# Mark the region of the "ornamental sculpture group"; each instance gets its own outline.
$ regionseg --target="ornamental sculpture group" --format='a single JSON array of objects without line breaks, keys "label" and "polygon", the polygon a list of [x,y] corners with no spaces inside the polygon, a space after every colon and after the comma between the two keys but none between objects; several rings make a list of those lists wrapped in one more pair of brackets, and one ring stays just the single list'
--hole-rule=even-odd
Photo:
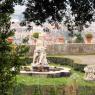
[{"label": "ornamental sculpture group", "polygon": [[84,68],[85,74],[85,78],[83,79],[91,81],[95,81],[95,65],[89,65]]},{"label": "ornamental sculpture group", "polygon": [[43,41],[39,39],[38,41],[37,39],[36,46],[36,47],[34,51],[33,61],[32,66],[33,71],[43,72],[48,71],[49,71],[49,68],[46,56],[46,52],[45,49],[46,49],[44,45],[44,41]]}]

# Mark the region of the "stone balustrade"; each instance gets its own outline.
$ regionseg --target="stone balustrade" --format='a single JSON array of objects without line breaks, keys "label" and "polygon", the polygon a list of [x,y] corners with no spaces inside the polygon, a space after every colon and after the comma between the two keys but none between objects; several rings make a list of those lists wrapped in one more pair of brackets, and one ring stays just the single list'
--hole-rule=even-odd
[{"label": "stone balustrade", "polygon": [[[80,54],[95,54],[95,44],[90,44],[76,43],[70,43],[68,44],[59,44],[51,45],[47,46],[47,50],[46,51],[48,55],[62,55],[69,54],[67,55],[75,54],[73,55]],[[35,46],[32,46],[31,44],[30,48],[29,55],[33,55],[33,53]]]}]

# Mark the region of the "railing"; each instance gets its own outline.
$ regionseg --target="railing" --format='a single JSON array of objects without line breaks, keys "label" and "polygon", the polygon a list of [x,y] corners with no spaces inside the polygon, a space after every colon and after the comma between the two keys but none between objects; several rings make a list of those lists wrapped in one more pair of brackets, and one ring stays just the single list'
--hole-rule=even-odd
[{"label": "railing", "polygon": [[[91,44],[77,43],[70,43],[68,44],[58,44],[52,45],[48,45],[46,50],[47,54],[52,55],[58,55],[71,54],[95,54],[95,44]],[[35,46],[33,45],[29,45],[30,47],[29,55],[33,55],[33,53]]]}]

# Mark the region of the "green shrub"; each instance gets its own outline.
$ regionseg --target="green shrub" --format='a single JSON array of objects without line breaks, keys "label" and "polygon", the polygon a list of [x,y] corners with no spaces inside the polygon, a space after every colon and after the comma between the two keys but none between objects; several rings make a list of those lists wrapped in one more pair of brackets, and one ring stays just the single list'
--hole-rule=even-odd
[{"label": "green shrub", "polygon": [[80,71],[84,72],[84,67],[87,65],[83,64],[71,63],[73,64],[72,68],[73,66],[74,70]]},{"label": "green shrub", "polygon": [[[86,65],[85,64],[81,64],[75,63],[74,62],[72,59],[61,57],[47,57],[49,65],[50,64],[52,63],[57,64],[71,66],[74,70],[79,71],[80,71],[84,72],[84,68]],[[25,60],[27,60],[23,63],[27,64],[31,64],[33,60],[34,59],[30,58],[26,57]]]},{"label": "green shrub", "polygon": [[80,71],[84,72],[84,67],[87,65],[75,63],[74,62],[72,59],[61,57],[48,57],[49,62],[52,63],[63,65],[67,65],[73,67],[74,70]]},{"label": "green shrub", "polygon": [[75,34],[76,38],[77,37],[75,41],[77,43],[83,43],[84,41],[83,37],[82,36],[80,32],[79,34]]},{"label": "green shrub", "polygon": [[39,38],[39,33],[38,32],[34,32],[32,36],[33,37],[37,39]]},{"label": "green shrub", "polygon": [[52,63],[63,65],[66,65],[74,63],[72,62],[74,61],[68,58],[58,57],[47,57],[49,62]]},{"label": "green shrub", "polygon": [[29,65],[33,62],[33,58],[25,57],[20,57],[20,59],[24,66],[25,65]]}]

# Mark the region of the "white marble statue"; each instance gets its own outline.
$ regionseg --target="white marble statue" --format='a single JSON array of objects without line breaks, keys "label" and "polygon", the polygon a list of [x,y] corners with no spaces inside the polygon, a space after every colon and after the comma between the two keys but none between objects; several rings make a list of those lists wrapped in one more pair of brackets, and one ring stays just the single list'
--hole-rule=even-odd
[{"label": "white marble statue", "polygon": [[48,64],[46,56],[45,48],[42,40],[37,40],[36,47],[34,51],[33,61],[32,66],[45,66],[43,67],[48,66]]}]

